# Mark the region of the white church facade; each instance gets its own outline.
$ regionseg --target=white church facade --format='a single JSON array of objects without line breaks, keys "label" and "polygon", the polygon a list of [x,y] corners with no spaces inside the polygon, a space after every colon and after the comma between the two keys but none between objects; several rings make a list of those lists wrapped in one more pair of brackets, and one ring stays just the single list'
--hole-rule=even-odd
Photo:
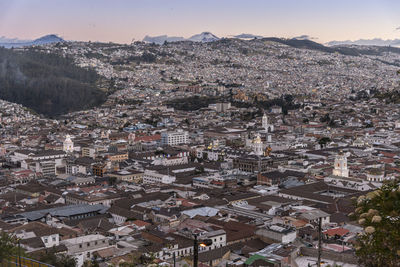
[{"label": "white church facade", "polygon": [[67,153],[73,153],[74,151],[74,144],[72,140],[71,141],[71,137],[70,135],[66,135],[66,137],[63,143],[63,151]]}]

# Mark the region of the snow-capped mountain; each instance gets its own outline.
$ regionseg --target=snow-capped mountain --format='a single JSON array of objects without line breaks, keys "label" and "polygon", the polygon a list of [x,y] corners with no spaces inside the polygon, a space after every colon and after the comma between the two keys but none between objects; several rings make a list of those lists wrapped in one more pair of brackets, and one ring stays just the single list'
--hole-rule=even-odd
[{"label": "snow-capped mountain", "polygon": [[0,47],[10,48],[15,47],[22,47],[36,45],[41,45],[48,44],[52,43],[65,42],[65,40],[58,36],[54,34],[50,34],[39,38],[34,40],[28,40],[10,39],[3,37],[2,38],[0,42]]},{"label": "snow-capped mountain", "polygon": [[209,32],[205,32],[198,34],[194,35],[189,38],[177,37],[172,37],[165,35],[155,36],[153,37],[146,35],[143,40],[145,42],[160,44],[163,44],[165,41],[170,42],[184,41],[201,42],[211,42],[219,40],[220,38]]},{"label": "snow-capped mountain", "polygon": [[220,38],[209,32],[202,32],[202,33],[191,36],[188,40],[195,42],[211,42],[219,40]]}]

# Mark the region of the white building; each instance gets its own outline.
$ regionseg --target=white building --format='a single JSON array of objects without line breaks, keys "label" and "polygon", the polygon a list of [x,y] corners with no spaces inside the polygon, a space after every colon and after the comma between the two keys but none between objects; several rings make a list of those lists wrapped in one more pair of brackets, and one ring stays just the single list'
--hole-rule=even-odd
[{"label": "white building", "polygon": [[17,229],[14,233],[16,238],[23,239],[28,239],[30,238],[39,237],[43,243],[46,248],[50,248],[54,246],[58,246],[60,241],[60,237],[59,234],[56,229],[53,228],[45,224],[38,222],[34,222],[32,223],[23,225],[19,227],[17,227]]},{"label": "white building", "polygon": [[264,145],[259,134],[257,134],[256,138],[253,140],[252,147],[254,154],[258,156],[262,156],[264,153]]},{"label": "white building", "polygon": [[231,103],[227,102],[229,103],[217,103],[216,106],[216,111],[219,112],[225,112],[229,109],[231,108]]},{"label": "white building", "polygon": [[292,242],[296,239],[297,235],[296,229],[285,225],[279,224],[273,224],[275,225],[268,226],[264,228],[261,228],[256,231],[256,234],[260,236],[274,240],[280,243],[287,244]]},{"label": "white building", "polygon": [[265,112],[262,118],[262,126],[265,130],[267,132],[273,132],[274,130],[274,125],[270,124],[269,125],[267,114],[266,116]]},{"label": "white building", "polygon": [[379,169],[371,168],[373,169],[368,170],[367,175],[367,180],[370,182],[383,182],[385,179],[385,175],[384,171],[383,171]]},{"label": "white building", "polygon": [[337,154],[335,160],[334,165],[334,169],[332,174],[335,176],[349,177],[349,172],[347,164],[347,158],[345,154],[341,151],[340,151],[338,155]]},{"label": "white building", "polygon": [[60,243],[66,246],[68,255],[72,255],[76,258],[78,263],[77,266],[82,266],[84,261],[89,260],[93,257],[93,252],[106,248],[110,247],[108,238],[102,235],[98,234],[94,234],[92,235],[88,235],[69,239],[63,240]]},{"label": "white building", "polygon": [[66,135],[66,138],[63,143],[63,151],[67,153],[72,153],[74,150],[74,145],[71,139],[71,136],[70,135]]},{"label": "white building", "polygon": [[152,164],[156,165],[171,166],[186,164],[188,163],[188,157],[181,157],[173,156],[175,157],[163,158],[159,158],[154,160]]},{"label": "white building", "polygon": [[189,143],[189,135],[188,131],[184,131],[181,129],[179,129],[175,131],[171,131],[163,132],[161,134],[161,145],[168,145],[172,146],[181,144],[185,144]]},{"label": "white building", "polygon": [[211,250],[226,246],[226,232],[223,230],[214,230],[216,231],[211,231],[204,234],[199,237],[202,239],[211,239],[212,241],[212,245],[204,248],[200,248],[200,250]]},{"label": "white building", "polygon": [[367,175],[367,180],[359,179],[352,177],[353,178],[334,176],[328,176],[323,179],[327,183],[332,184],[336,187],[348,188],[353,190],[364,191],[373,190],[378,187],[379,187],[383,184],[379,182],[374,182],[373,180],[369,180],[368,176]]},{"label": "white building", "polygon": [[144,174],[143,175],[143,183],[146,184],[152,183],[161,184],[159,183],[166,184],[170,184],[174,182],[175,182],[176,178],[175,176],[159,173],[153,170],[145,170]]}]

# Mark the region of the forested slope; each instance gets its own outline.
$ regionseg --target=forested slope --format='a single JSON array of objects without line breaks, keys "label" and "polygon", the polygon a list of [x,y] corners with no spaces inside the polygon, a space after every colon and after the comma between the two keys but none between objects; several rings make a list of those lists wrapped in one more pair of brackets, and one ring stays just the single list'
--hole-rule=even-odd
[{"label": "forested slope", "polygon": [[49,116],[57,116],[69,112],[89,108],[104,102],[106,98],[106,93],[98,89],[97,84],[100,78],[94,70],[87,70],[76,66],[71,59],[62,57],[57,55],[31,51],[16,51],[3,48],[0,48],[0,98],[9,101],[21,104],[32,109],[37,112]]}]

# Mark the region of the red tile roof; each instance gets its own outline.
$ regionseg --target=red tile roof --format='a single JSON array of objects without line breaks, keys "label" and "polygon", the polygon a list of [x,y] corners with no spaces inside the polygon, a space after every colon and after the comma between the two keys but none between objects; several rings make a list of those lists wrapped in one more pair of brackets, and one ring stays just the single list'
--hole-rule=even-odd
[{"label": "red tile roof", "polygon": [[150,223],[140,220],[136,220],[132,222],[134,223],[132,224],[134,224],[139,227],[144,227],[150,225]]},{"label": "red tile roof", "polygon": [[136,136],[134,141],[138,142],[139,141],[147,142],[160,140],[161,139],[161,135],[157,134],[156,135],[148,136],[147,135],[143,136]]},{"label": "red tile roof", "polygon": [[325,234],[329,236],[336,236],[334,235],[343,236],[350,232],[349,231],[348,229],[340,228],[331,228],[333,229],[329,229],[323,232]]}]

